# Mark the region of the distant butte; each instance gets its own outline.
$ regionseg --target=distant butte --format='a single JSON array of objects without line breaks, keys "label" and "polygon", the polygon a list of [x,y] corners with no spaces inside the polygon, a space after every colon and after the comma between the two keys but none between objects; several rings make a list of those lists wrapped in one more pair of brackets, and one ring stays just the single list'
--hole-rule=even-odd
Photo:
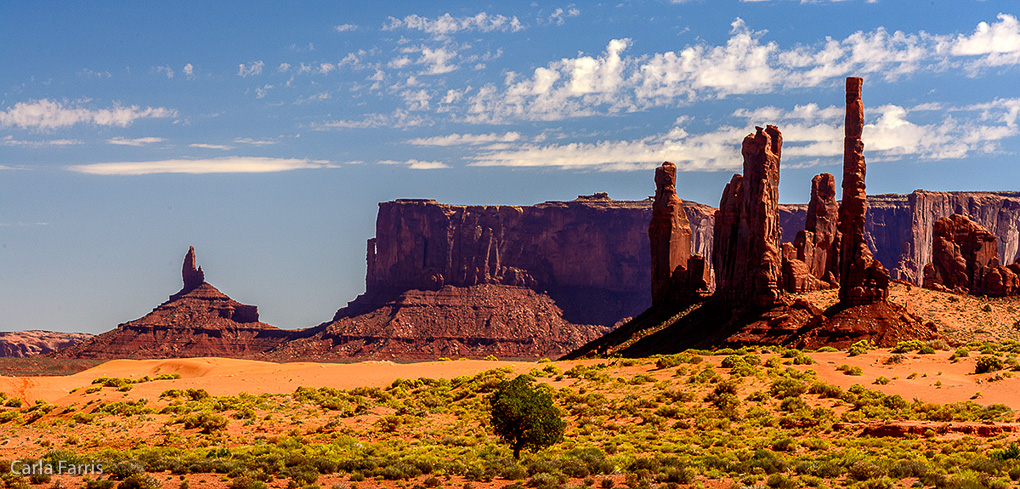
[{"label": "distant butte", "polygon": [[290,338],[294,333],[259,322],[257,307],[236,302],[205,281],[202,269],[195,267],[195,252],[192,246],[185,257],[182,273],[184,285],[180,291],[142,318],[120,325],[115,329],[91,338],[83,342],[52,354],[55,358],[171,358],[212,356],[242,358],[262,358],[263,354]]}]

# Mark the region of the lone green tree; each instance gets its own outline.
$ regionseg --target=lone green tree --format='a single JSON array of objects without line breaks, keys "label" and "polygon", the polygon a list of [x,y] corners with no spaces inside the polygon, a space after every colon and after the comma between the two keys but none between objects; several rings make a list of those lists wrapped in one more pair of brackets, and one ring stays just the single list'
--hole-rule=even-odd
[{"label": "lone green tree", "polygon": [[504,381],[497,385],[496,390],[490,398],[491,418],[495,433],[510,445],[515,459],[519,459],[522,449],[540,450],[562,440],[566,423],[561,419],[559,410],[554,406],[551,395],[546,391],[532,386],[533,378],[527,375],[521,375],[511,381]]}]

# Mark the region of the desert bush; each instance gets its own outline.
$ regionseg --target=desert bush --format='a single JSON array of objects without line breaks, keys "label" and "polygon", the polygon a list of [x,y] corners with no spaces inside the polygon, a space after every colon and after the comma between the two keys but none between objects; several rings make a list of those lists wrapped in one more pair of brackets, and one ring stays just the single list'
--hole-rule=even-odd
[{"label": "desert bush", "polygon": [[837,371],[841,371],[845,374],[851,376],[859,376],[863,375],[863,369],[857,365],[852,367],[846,364],[843,364],[836,368]]},{"label": "desert bush", "polygon": [[781,378],[774,381],[770,387],[770,395],[775,398],[798,397],[808,391],[808,385],[801,381],[789,378]]},{"label": "desert bush", "polygon": [[853,463],[848,469],[847,474],[850,479],[861,481],[883,477],[886,475],[886,470],[878,465],[868,461],[861,460]]},{"label": "desert bush", "polygon": [[117,485],[117,489],[161,489],[162,487],[160,483],[152,476],[144,473],[136,473],[125,478]]},{"label": "desert bush", "polygon": [[228,424],[228,420],[222,416],[213,414],[208,412],[203,412],[188,415],[178,419],[177,422],[183,423],[186,429],[200,428],[201,433],[209,434],[226,428]]},{"label": "desert bush", "polygon": [[874,343],[869,340],[861,340],[854,343],[849,347],[848,352],[848,356],[856,356],[861,355],[866,353],[870,350],[875,348]]},{"label": "desert bush", "polygon": [[890,384],[891,380],[883,376],[879,376],[874,382],[875,384],[880,385],[885,385]]},{"label": "desert bush", "polygon": [[923,462],[915,460],[901,460],[893,464],[888,471],[888,475],[894,478],[901,479],[914,477],[915,478],[920,478],[927,474],[929,470],[928,466]]},{"label": "desert bush", "polygon": [[809,388],[808,393],[818,395],[822,398],[840,398],[843,393],[840,387],[830,384],[822,382],[813,382]]},{"label": "desert bush", "polygon": [[995,450],[990,453],[991,458],[1003,461],[1020,459],[1020,447],[1014,441],[1010,446],[1000,450]]},{"label": "desert bush", "polygon": [[992,356],[982,356],[977,359],[975,363],[975,373],[978,374],[994,371],[1002,369],[1004,365],[1002,359]]},{"label": "desert bush", "polygon": [[268,489],[265,483],[247,476],[241,476],[232,479],[228,486],[228,489]]}]

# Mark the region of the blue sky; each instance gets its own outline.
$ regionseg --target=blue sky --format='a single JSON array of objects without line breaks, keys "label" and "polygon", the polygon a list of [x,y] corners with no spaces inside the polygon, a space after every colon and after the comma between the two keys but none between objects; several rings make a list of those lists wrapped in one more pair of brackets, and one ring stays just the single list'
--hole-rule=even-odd
[{"label": "blue sky", "polygon": [[259,305],[262,320],[284,328],[309,327],[324,321],[364,289],[365,240],[373,235],[377,202],[401,198],[429,198],[455,204],[529,204],[603,191],[618,199],[640,200],[654,193],[651,168],[668,159],[678,164],[680,197],[716,206],[724,184],[740,168],[739,141],[756,125],[777,124],[785,138],[780,195],[783,202],[806,202],[811,175],[840,172],[844,77],[863,75],[869,193],[907,193],[913,190],[1020,190],[1020,9],[1014,1],[648,1],[598,2],[171,2],[1,2],[0,12],[0,330],[104,331],[143,315],[180,287],[180,263],[192,244],[209,281],[238,301]]}]

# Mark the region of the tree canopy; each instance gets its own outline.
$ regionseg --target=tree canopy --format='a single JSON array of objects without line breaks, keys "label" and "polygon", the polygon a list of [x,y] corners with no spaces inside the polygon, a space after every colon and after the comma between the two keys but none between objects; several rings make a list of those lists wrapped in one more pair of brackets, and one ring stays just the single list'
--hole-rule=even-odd
[{"label": "tree canopy", "polygon": [[565,424],[548,391],[532,386],[534,379],[527,375],[521,375],[511,381],[502,381],[490,398],[491,418],[495,433],[510,445],[515,459],[519,458],[522,449],[540,450],[562,440]]}]

